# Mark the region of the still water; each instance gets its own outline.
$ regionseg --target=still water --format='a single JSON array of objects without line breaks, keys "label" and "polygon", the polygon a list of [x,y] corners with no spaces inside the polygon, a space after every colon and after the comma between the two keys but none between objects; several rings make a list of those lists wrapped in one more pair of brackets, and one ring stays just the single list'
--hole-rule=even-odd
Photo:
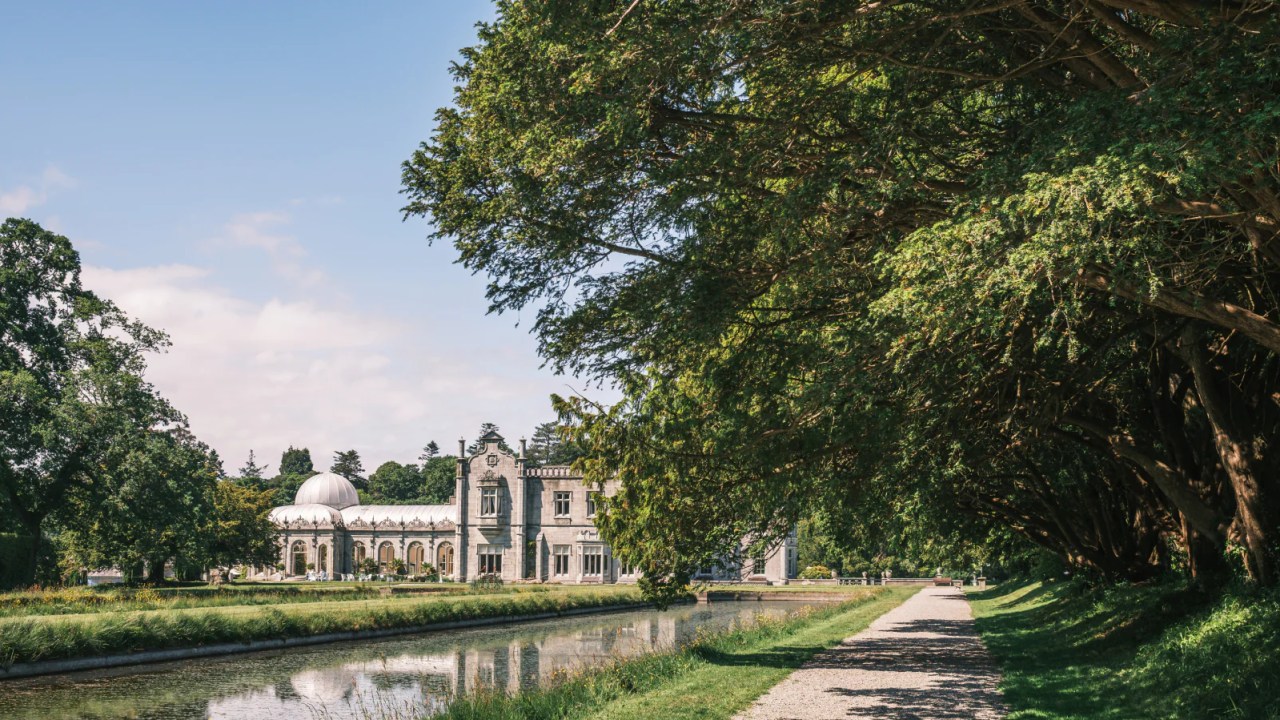
[{"label": "still water", "polygon": [[798,603],[741,602],[595,615],[242,655],[0,683],[0,720],[48,718],[182,720],[193,718],[252,720],[410,718],[441,709],[455,693],[468,693],[479,687],[515,690],[535,687],[554,675],[604,663],[610,659],[670,648],[692,639],[700,629],[719,630],[761,614],[780,615],[799,610]]}]

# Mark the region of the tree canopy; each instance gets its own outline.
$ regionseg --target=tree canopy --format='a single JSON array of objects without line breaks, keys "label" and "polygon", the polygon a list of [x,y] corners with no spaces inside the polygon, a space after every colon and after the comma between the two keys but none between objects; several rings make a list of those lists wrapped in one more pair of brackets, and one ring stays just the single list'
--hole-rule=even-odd
[{"label": "tree canopy", "polygon": [[533,466],[570,464],[582,455],[581,448],[574,443],[564,441],[565,430],[559,421],[551,421],[537,425],[528,443],[527,461]]},{"label": "tree canopy", "polygon": [[358,451],[353,449],[346,451],[340,451],[336,453],[330,471],[344,477],[359,489],[367,486],[367,480],[363,475],[364,469]]},{"label": "tree canopy", "polygon": [[[267,543],[274,549],[275,533],[266,521],[266,511],[255,506],[253,518],[234,518],[219,489],[223,469],[217,454],[192,435],[185,418],[144,380],[146,354],[166,348],[165,335],[129,318],[121,309],[81,286],[79,257],[69,240],[28,220],[10,219],[0,225],[0,498],[0,514],[25,534],[32,557],[18,583],[31,583],[45,536],[54,537],[65,570],[115,566],[136,580],[145,566],[150,580],[162,579],[169,563],[181,574],[194,574],[217,558],[257,559]],[[213,538],[207,530],[248,519],[245,529],[234,537]],[[252,457],[243,473],[261,474]]]},{"label": "tree canopy", "polygon": [[34,558],[49,519],[75,505],[67,498],[105,480],[139,442],[182,424],[182,418],[143,378],[146,354],[166,347],[166,336],[127,317],[118,307],[81,286],[79,257],[68,239],[48,231],[28,220],[8,219],[0,227],[0,491],[5,497],[4,509],[30,539]]},{"label": "tree canopy", "polygon": [[855,3],[704,0],[580,3],[505,1],[456,68],[456,101],[438,112],[435,134],[404,164],[405,213],[431,217],[433,238],[452,240],[464,265],[491,277],[488,295],[495,311],[533,307],[543,354],[553,366],[618,383],[625,397],[610,409],[563,400],[591,482],[618,476],[624,485],[599,522],[620,556],[645,568],[653,591],[682,584],[691,570],[747,533],[775,537],[818,506],[847,532],[852,518],[875,510],[921,538],[982,538],[998,527],[1051,550],[1081,570],[1109,577],[1144,577],[1177,566],[1196,574],[1238,569],[1261,583],[1276,580],[1278,382],[1280,231],[1280,60],[1276,3],[1073,1]]},{"label": "tree canopy", "polygon": [[313,462],[308,448],[296,448],[291,446],[282,453],[279,469],[280,475],[294,475],[309,476],[315,473]]},{"label": "tree canopy", "polygon": [[[490,433],[500,433],[498,424],[490,422],[483,422],[477,433],[476,439],[465,449],[468,454],[474,454],[480,452],[484,447],[483,437]],[[504,439],[498,442],[498,447],[505,452],[513,452],[511,448]]]}]

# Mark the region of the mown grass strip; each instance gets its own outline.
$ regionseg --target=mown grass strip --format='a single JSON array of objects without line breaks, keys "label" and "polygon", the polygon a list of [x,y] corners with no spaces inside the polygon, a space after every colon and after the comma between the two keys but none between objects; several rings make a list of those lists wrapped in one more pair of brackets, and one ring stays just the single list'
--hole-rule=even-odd
[{"label": "mown grass strip", "polygon": [[680,651],[625,660],[573,677],[552,686],[516,694],[484,693],[457,699],[440,718],[447,720],[563,720],[582,718],[616,720],[693,719],[729,719],[815,654],[864,629],[875,619],[917,591],[912,587],[861,591],[855,600],[814,609],[788,620],[765,620],[756,626],[702,638]]},{"label": "mown grass strip", "polygon": [[1008,718],[1037,720],[1175,718],[1280,718],[1280,698],[1274,686],[1280,675],[1280,595],[1275,591],[1260,592],[1237,588],[1210,593],[1179,582],[1141,586],[1124,585],[1092,590],[1075,584],[1010,584],[970,595],[980,633],[1003,670],[1002,692],[1012,711]]},{"label": "mown grass strip", "polygon": [[310,604],[306,608],[283,609],[279,606],[246,609],[233,613],[213,609],[201,611],[157,611],[141,613],[107,613],[75,621],[61,621],[57,618],[17,619],[5,623],[0,638],[0,665],[8,669],[12,664],[214,644],[300,637],[331,633],[415,627],[465,620],[537,614],[641,602],[638,589],[622,587],[608,589],[518,593],[497,595],[400,599],[361,603],[351,608],[344,603]]}]

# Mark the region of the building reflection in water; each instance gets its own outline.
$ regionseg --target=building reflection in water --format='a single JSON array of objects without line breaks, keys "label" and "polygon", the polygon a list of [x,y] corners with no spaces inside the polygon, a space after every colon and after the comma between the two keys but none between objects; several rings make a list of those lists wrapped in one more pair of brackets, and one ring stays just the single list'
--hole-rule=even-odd
[{"label": "building reflection in water", "polygon": [[[669,649],[692,638],[706,619],[699,614],[655,615],[622,624],[595,627],[563,634],[550,633],[539,639],[518,638],[503,644],[457,650],[449,653],[428,655],[409,654],[298,672],[291,677],[287,694],[277,685],[273,700],[285,704],[294,699],[312,708],[322,708],[329,716],[340,717],[347,714],[342,710],[412,708],[428,711],[442,709],[457,693],[471,694],[482,689],[499,689],[512,693],[538,687],[543,679],[606,663],[613,659]],[[264,697],[256,693],[218,699],[209,704],[210,717],[246,717],[238,710],[251,703],[257,716],[263,708]],[[749,621],[760,609],[754,604],[741,608],[733,620]]]}]

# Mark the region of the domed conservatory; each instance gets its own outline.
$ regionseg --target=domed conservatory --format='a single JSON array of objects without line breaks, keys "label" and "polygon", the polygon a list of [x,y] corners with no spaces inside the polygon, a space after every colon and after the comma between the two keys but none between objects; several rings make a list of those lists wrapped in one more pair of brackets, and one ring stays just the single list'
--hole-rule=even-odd
[{"label": "domed conservatory", "polygon": [[[502,436],[491,433],[481,438],[482,450],[469,456],[461,439],[455,475],[455,495],[445,505],[360,505],[355,487],[344,477],[326,472],[307,479],[296,493],[294,504],[273,509],[270,518],[280,531],[281,569],[268,568],[252,574],[261,579],[307,578],[338,579],[355,577],[371,558],[382,573],[391,573],[400,563],[408,576],[438,572],[442,578],[461,581],[492,574],[507,581],[524,580],[569,583],[604,583],[635,582],[636,571],[616,560],[594,526],[597,498],[617,490],[612,482],[599,489],[586,488],[582,477],[567,466],[528,467],[524,439],[517,454],[501,450]],[[751,559],[718,578],[783,583],[795,573],[795,541],[791,537],[764,555]]]},{"label": "domed conservatory", "polygon": [[269,517],[280,530],[286,575],[334,578],[358,573],[367,558],[374,558],[381,572],[390,572],[399,559],[408,575],[416,575],[437,567],[446,578],[452,576],[456,565],[454,536],[457,524],[456,505],[359,505],[356,489],[345,477],[331,473],[322,473],[309,479],[299,488],[293,505],[275,508]]}]

